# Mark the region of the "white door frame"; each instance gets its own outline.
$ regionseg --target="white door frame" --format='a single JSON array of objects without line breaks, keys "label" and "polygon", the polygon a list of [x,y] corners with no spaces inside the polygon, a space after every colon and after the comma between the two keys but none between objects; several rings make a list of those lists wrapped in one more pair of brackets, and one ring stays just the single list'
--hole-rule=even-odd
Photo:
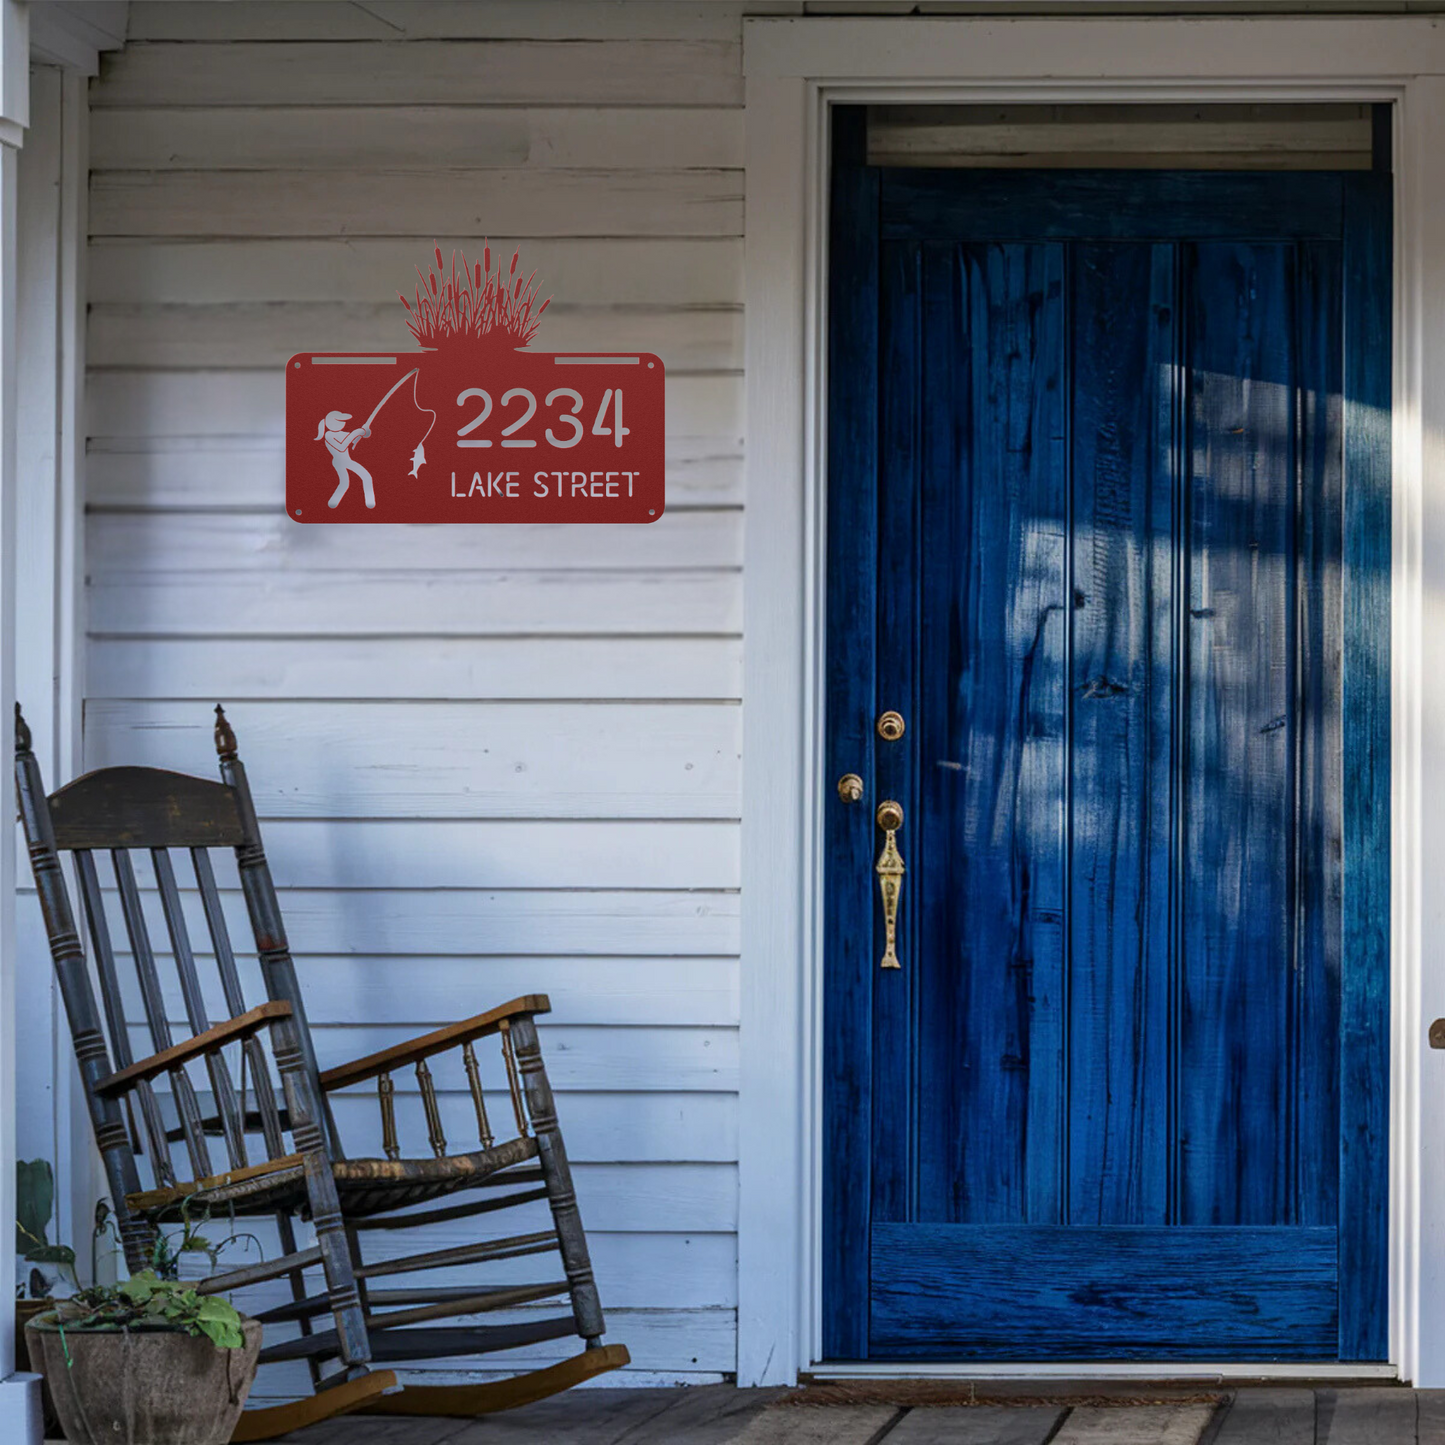
[{"label": "white door frame", "polygon": [[[875,101],[1391,101],[1395,108],[1394,416],[1393,421],[1390,1366],[1382,1371],[1424,1386],[1445,1386],[1445,1055],[1424,1048],[1428,1019],[1445,1011],[1445,813],[1418,800],[1445,797],[1445,145],[1445,27],[1433,18],[926,19],[745,20],[747,507],[746,511],[738,1383],[786,1383],[819,1361],[821,1124],[821,762],[827,140],[830,104]],[[1044,1368],[1011,1367],[993,1372],[1043,1374]]]}]

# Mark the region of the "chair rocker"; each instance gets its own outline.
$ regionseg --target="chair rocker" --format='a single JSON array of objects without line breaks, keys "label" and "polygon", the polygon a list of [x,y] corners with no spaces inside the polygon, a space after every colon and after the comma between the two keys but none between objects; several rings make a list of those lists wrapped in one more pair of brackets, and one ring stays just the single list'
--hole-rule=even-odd
[{"label": "chair rocker", "polygon": [[[603,1344],[604,1320],[534,1020],[550,1008],[545,995],[530,995],[341,1067],[319,1071],[244,768],[223,710],[216,707],[220,782],[151,768],[115,767],[89,773],[47,797],[26,725],[16,705],[16,778],[21,817],[75,1053],[128,1267],[147,1268],[160,1230],[170,1221],[274,1216],[281,1256],[212,1274],[196,1287],[217,1294],[285,1280],[290,1298],[252,1312],[267,1326],[261,1362],[304,1361],[313,1394],[292,1404],[246,1411],[233,1439],[266,1440],[344,1411],[470,1416],[531,1402],[629,1362],[625,1346]],[[481,1355],[577,1335],[586,1347],[558,1364],[477,1385],[399,1387],[388,1363]],[[460,1247],[370,1258],[362,1246],[377,1235],[540,1206],[550,1206],[548,1228],[504,1234],[494,1228]],[[337,1091],[374,1081],[380,1105],[380,1157],[349,1157],[343,1152],[331,1102]],[[479,1147],[450,1153],[429,1060],[459,1050]],[[539,1282],[385,1287],[386,1277],[463,1269],[531,1255],[561,1256]],[[256,962],[233,950],[210,850],[233,848]],[[432,1157],[404,1158],[398,1143],[395,1071],[414,1067]],[[500,1139],[493,1131],[476,1048],[483,1039],[501,1055],[488,1061],[504,1084],[511,1117]],[[154,883],[179,992],[163,986],[141,886]],[[91,950],[88,965],[60,861],[72,854]],[[172,850],[188,851],[196,887],[181,891]],[[190,940],[199,913],[211,941],[207,967]],[[248,1008],[242,978],[258,964],[262,998]],[[502,1322],[437,1324],[498,1311],[510,1312]],[[131,1038],[144,1026],[153,1052],[137,1060]],[[109,851],[114,885],[103,884],[96,854]],[[176,1041],[169,1020],[183,1014],[191,1036]],[[466,1202],[420,1209],[463,1191],[478,1191]],[[560,1297],[566,1312],[519,1308]],[[315,1243],[298,1239],[297,1221],[310,1225]],[[218,1173],[211,1152],[217,1138],[226,1164]],[[112,933],[108,915],[118,911],[123,931]]]}]

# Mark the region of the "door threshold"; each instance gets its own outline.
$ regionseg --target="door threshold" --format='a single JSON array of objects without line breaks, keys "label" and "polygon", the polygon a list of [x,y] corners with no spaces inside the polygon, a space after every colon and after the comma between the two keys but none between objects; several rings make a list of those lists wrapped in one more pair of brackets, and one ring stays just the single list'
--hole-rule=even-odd
[{"label": "door threshold", "polygon": [[1371,1384],[1399,1383],[1400,1369],[1392,1364],[1312,1363],[1181,1363],[1157,1361],[1088,1364],[1072,1363],[824,1363],[799,1373],[800,1384],[852,1381],[986,1381],[1048,1384],[1051,1388],[1070,1383],[1095,1385],[1111,1381],[1147,1381],[1154,1384],[1182,1383],[1193,1384],[1208,1383],[1233,1384],[1318,1381],[1334,1386],[1350,1383]]}]

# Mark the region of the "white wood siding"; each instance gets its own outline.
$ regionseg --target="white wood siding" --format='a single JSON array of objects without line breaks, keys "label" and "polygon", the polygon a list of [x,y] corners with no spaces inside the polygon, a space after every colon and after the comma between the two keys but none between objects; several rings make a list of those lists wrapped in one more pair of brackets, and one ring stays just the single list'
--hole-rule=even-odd
[{"label": "white wood siding", "polygon": [[[92,85],[87,551],[89,639],[86,763],[146,762],[211,773],[210,704],[226,701],[255,789],[324,1064],[338,1062],[524,991],[550,992],[555,1011],[544,1032],[612,1337],[630,1345],[638,1379],[712,1379],[735,1368],[742,499],[742,165],[740,5],[731,3],[238,4],[133,4],[130,42]],[[408,341],[395,293],[436,243],[471,247],[485,234],[502,251],[517,244],[553,294],[540,345],[657,350],[668,364],[668,515],[651,527],[298,528],[283,517],[283,360],[298,348],[391,349]],[[361,1139],[376,1121],[365,1093],[339,1101],[342,1129]],[[445,1099],[448,1137],[469,1138],[465,1095]],[[566,1342],[526,1352],[534,1360],[568,1353]]]}]

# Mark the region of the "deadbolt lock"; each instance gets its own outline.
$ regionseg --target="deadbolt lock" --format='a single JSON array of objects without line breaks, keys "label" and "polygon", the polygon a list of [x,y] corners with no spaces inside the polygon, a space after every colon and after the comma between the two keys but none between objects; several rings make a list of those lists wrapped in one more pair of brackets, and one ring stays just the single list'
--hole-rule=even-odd
[{"label": "deadbolt lock", "polygon": [[893,710],[888,710],[881,714],[877,721],[876,728],[878,734],[883,740],[892,742],[901,739],[905,730],[905,723],[901,714]]}]

